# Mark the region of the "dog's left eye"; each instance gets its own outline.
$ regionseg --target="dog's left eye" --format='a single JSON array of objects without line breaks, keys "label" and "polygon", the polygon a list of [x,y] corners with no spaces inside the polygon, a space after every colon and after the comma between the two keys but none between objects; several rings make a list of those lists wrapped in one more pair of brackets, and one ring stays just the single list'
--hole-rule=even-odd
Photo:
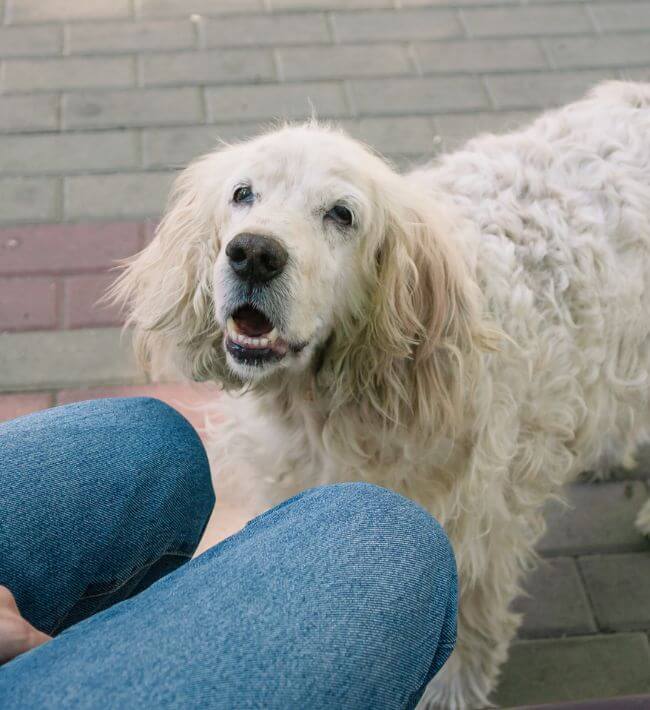
[{"label": "dog's left eye", "polygon": [[243,185],[235,189],[232,199],[234,203],[251,202],[253,201],[254,197],[251,187],[247,185]]},{"label": "dog's left eye", "polygon": [[336,205],[325,214],[325,218],[331,219],[338,225],[344,227],[350,227],[353,222],[353,214],[348,208],[342,205]]}]

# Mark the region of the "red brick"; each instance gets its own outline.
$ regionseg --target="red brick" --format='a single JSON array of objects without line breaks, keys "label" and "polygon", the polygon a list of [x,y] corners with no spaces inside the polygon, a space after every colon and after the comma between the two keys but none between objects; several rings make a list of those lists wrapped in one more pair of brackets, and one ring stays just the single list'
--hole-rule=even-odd
[{"label": "red brick", "polygon": [[142,245],[142,224],[134,222],[34,225],[0,229],[0,275],[77,273],[92,270],[102,270],[114,265],[116,261],[138,252]]},{"label": "red brick", "polygon": [[37,411],[51,407],[53,403],[53,396],[49,393],[23,393],[19,394],[0,394],[0,422],[5,421]]},{"label": "red brick", "polygon": [[15,278],[0,278],[0,331],[19,331],[56,328],[57,323],[57,281],[51,277],[17,277]]},{"label": "red brick", "polygon": [[155,237],[155,233],[159,223],[158,220],[152,219],[148,219],[144,224],[144,239],[145,245],[149,244],[153,239]]},{"label": "red brick", "polygon": [[69,277],[64,280],[64,305],[63,328],[73,328],[120,325],[123,321],[118,308],[106,303],[98,303],[105,295],[109,286],[115,281],[117,273],[101,273]]},{"label": "red brick", "polygon": [[141,396],[154,397],[167,403],[183,414],[202,435],[201,430],[204,425],[204,410],[205,406],[220,396],[218,391],[209,385],[168,383],[126,386],[112,386],[81,389],[67,389],[59,391],[56,403],[61,404],[92,399],[115,397],[136,397]]}]

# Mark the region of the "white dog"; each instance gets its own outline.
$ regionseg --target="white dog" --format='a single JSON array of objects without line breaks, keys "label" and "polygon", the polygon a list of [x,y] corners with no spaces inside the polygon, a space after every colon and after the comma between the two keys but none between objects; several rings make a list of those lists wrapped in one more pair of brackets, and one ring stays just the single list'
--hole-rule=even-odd
[{"label": "white dog", "polygon": [[[457,557],[461,587],[458,646],[451,659],[426,690],[423,707],[475,708],[486,705],[520,619],[509,609],[543,528],[542,504],[582,471],[628,462],[637,444],[650,438],[650,84],[605,83],[581,101],[544,115],[525,130],[504,136],[484,135],[428,166],[402,176],[369,149],[337,130],[314,124],[285,127],[245,143],[224,147],[194,162],[178,178],[167,213],[153,242],[129,264],[114,292],[130,303],[137,347],[144,361],[170,361],[193,380],[214,380],[235,394],[221,398],[225,416],[215,431],[213,458],[221,476],[245,480],[261,511],[309,486],[360,479],[391,488],[425,505],[446,527]],[[650,506],[646,505],[637,525],[650,534]]]}]

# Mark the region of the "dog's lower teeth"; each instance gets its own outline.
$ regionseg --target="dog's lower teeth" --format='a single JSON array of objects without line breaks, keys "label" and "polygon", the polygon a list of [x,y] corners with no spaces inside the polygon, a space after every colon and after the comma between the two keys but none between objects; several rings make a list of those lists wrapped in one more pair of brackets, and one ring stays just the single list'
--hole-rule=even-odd
[{"label": "dog's lower teeth", "polygon": [[266,348],[272,346],[279,337],[278,330],[274,328],[263,336],[255,337],[246,336],[239,332],[236,323],[231,316],[227,321],[227,332],[232,341],[238,344],[254,348]]}]

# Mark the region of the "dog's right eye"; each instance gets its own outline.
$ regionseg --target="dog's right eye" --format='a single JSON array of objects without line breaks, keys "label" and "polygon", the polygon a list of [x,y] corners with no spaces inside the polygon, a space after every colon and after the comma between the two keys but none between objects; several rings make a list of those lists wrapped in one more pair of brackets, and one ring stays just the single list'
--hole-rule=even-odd
[{"label": "dog's right eye", "polygon": [[254,197],[251,187],[247,185],[243,185],[235,189],[232,199],[234,203],[241,203],[252,202]]}]

